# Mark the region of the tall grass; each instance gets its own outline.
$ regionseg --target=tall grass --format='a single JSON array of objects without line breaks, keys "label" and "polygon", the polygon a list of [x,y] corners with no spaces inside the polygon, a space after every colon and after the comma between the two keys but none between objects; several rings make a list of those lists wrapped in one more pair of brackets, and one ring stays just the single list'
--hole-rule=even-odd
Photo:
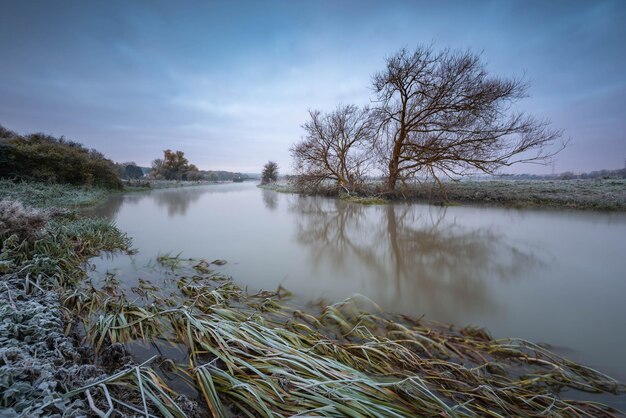
[{"label": "tall grass", "polygon": [[[611,409],[601,404],[567,399],[562,395],[564,387],[594,393],[622,393],[626,387],[606,375],[563,358],[538,345],[519,339],[492,340],[484,331],[469,328],[458,331],[427,321],[385,315],[372,308],[364,309],[366,302],[359,298],[320,308],[317,313],[300,311],[289,307],[279,292],[248,295],[230,280],[210,272],[203,263],[184,269],[180,260],[174,264],[181,270],[175,279],[180,292],[167,293],[153,284],[133,293],[132,297],[119,289],[85,287],[64,301],[67,308],[83,321],[89,341],[98,349],[107,343],[142,339],[154,343],[165,340],[174,345],[188,347],[189,364],[177,364],[179,376],[192,378],[212,416],[295,416],[299,415],[342,416],[512,416],[583,416],[587,415],[612,416]],[[144,393],[138,378],[133,383],[137,400],[147,398],[152,407],[176,415],[178,410],[165,386],[162,393]],[[118,403],[117,407],[124,411],[125,405]],[[141,411],[142,404],[132,406]]]}]

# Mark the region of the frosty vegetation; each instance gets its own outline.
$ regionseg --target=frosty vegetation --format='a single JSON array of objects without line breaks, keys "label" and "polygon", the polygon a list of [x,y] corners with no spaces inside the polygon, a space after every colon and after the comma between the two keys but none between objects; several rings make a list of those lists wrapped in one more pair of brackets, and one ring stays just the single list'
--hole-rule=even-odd
[{"label": "frosty vegetation", "polygon": [[19,201],[5,200],[0,200],[0,240],[5,239],[14,234],[21,240],[29,240],[34,238],[41,230],[45,224],[48,217],[43,211],[32,208],[25,208]]}]

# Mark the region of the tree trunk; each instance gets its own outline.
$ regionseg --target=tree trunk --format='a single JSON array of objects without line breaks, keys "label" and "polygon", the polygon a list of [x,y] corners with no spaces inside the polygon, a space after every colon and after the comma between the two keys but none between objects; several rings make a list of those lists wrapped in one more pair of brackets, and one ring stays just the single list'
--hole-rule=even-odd
[{"label": "tree trunk", "polygon": [[402,131],[397,139],[394,143],[391,159],[389,163],[389,175],[387,181],[387,193],[394,193],[396,188],[397,181],[399,174],[399,161],[403,142],[406,135]]},{"label": "tree trunk", "polygon": [[386,188],[387,192],[392,193],[395,191],[396,183],[397,183],[398,171],[398,165],[397,160],[392,159],[389,164],[389,175],[388,175]]}]

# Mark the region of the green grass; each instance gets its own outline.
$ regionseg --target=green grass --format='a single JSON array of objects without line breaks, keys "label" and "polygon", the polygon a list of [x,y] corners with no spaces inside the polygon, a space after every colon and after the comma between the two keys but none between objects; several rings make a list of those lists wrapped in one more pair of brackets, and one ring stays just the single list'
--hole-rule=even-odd
[{"label": "green grass", "polygon": [[137,179],[139,180],[123,181],[124,192],[130,192],[163,189],[173,188],[190,187],[202,185],[214,185],[219,184],[222,182],[207,181],[209,180],[189,181],[163,180],[146,179]]}]

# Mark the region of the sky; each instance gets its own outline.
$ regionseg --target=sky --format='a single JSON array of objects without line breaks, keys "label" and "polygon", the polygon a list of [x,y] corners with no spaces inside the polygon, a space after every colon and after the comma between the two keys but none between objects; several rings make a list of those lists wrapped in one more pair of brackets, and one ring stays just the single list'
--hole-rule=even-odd
[{"label": "sky", "polygon": [[[432,44],[437,49],[448,47],[479,52],[490,74],[507,77],[523,77],[530,84],[529,95],[517,107],[540,118],[549,118],[571,143],[556,159],[555,172],[623,168],[626,161],[626,1],[428,1],[361,0],[180,2],[168,1],[50,1],[0,0],[0,125],[20,133],[42,132],[74,140],[97,149],[116,162],[134,161],[146,167],[167,148],[181,150],[200,168],[259,173],[266,160],[277,161],[282,172],[290,172],[290,146],[302,137],[308,109],[332,110],[339,104],[368,105],[374,97],[370,77],[384,68],[384,59],[400,49]],[[508,172],[550,173],[554,167],[523,165]]]}]

